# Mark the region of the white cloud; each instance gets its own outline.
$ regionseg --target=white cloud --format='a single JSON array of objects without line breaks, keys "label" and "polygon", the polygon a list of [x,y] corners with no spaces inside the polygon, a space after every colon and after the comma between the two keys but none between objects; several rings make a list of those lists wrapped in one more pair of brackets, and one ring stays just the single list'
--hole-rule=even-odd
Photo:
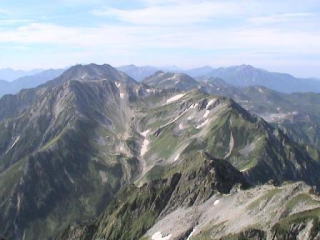
[{"label": "white cloud", "polygon": [[29,23],[33,22],[33,20],[27,19],[0,19],[0,26],[3,25],[1,26],[7,25],[11,25],[22,24]]},{"label": "white cloud", "polygon": [[36,23],[31,23],[18,28],[9,30],[4,30],[0,31],[0,42],[13,43],[24,43],[35,44],[39,43],[48,44],[61,45],[68,46],[73,45],[85,47],[91,46],[95,46],[99,47],[107,43],[109,44],[113,44],[119,47],[127,41],[130,41],[130,36],[128,31],[123,32],[119,32],[119,29],[116,27],[94,27],[90,28],[76,27],[67,27],[59,25],[52,24]]},{"label": "white cloud", "polygon": [[315,14],[310,12],[304,12],[302,13],[286,13],[273,15],[267,16],[262,16],[250,18],[249,21],[255,24],[263,24],[274,23],[289,22],[295,20],[303,20],[303,19],[315,16]]},{"label": "white cloud", "polygon": [[[320,30],[316,27],[318,23],[314,20],[320,16],[311,12],[317,3],[313,0],[304,0],[302,5],[300,0],[267,1],[253,0],[196,0],[140,0],[139,8],[123,9],[111,8],[110,0],[106,0],[101,4],[108,7],[95,10],[91,12],[101,17],[92,16],[92,25],[85,23],[83,19],[79,19],[78,25],[68,26],[49,23],[39,23],[20,22],[20,27],[16,27],[15,19],[0,21],[0,25],[12,23],[12,28],[0,29],[0,44],[14,46],[27,46],[31,49],[36,46],[59,49],[60,52],[46,51],[38,53],[32,57],[41,64],[45,62],[49,65],[56,62],[67,64],[72,64],[76,62],[97,62],[149,64],[174,64],[191,65],[215,63],[224,65],[245,63],[258,64],[264,62],[278,64],[282,64],[300,60],[312,65],[319,59],[320,51]],[[8,62],[19,62],[8,54],[3,58]],[[86,4],[83,0],[58,0],[65,3],[80,2]],[[38,52],[36,47],[32,52]],[[300,59],[303,54],[304,60]]]},{"label": "white cloud", "polygon": [[245,7],[240,3],[236,4],[228,1],[224,2],[216,1],[201,1],[196,3],[192,2],[182,4],[178,4],[177,1],[171,1],[176,4],[172,4],[161,6],[157,5],[144,8],[127,10],[111,8],[93,10],[92,13],[98,16],[108,16],[115,17],[121,21],[135,24],[150,25],[164,25],[183,24],[203,22],[211,20],[218,17],[229,16],[238,12]]},{"label": "white cloud", "polygon": [[320,32],[316,30],[311,32],[307,31],[286,30],[269,28],[252,28],[212,29],[202,28],[195,26],[191,26],[183,28],[174,26],[164,28],[156,26],[117,26],[117,25],[93,27],[68,27],[51,24],[33,23],[11,30],[0,30],[0,43],[33,44],[50,44],[58,46],[103,49],[111,49],[121,51],[138,51],[148,49],[182,49],[215,51],[232,50],[239,51],[256,50],[288,52],[307,53],[320,53]]},{"label": "white cloud", "polygon": [[6,15],[10,14],[9,13],[9,11],[5,9],[1,9],[0,7],[0,16],[3,15],[1,16]]}]

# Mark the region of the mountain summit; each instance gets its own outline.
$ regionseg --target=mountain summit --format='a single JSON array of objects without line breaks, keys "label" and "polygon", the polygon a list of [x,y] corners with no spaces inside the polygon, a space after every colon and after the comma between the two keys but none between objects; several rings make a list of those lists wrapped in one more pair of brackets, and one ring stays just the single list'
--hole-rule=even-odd
[{"label": "mountain summit", "polygon": [[262,86],[278,91],[287,93],[296,92],[320,92],[320,81],[312,79],[303,79],[297,78],[289,74],[283,73],[270,72],[262,69],[256,68],[250,65],[242,65],[238,66],[234,66],[222,68],[218,68],[213,70],[204,76],[210,77],[214,77],[221,78],[227,82],[236,86],[244,87],[257,85]]},{"label": "mountain summit", "polygon": [[59,78],[55,79],[55,82],[59,82],[58,83],[62,82],[75,80],[78,81],[103,81],[108,80],[106,81],[116,82],[118,81],[129,84],[136,84],[135,80],[131,78],[127,75],[126,74],[119,71],[111,66],[107,64],[101,65],[94,64],[91,64],[87,65],[77,65],[70,68],[62,74]]},{"label": "mountain summit", "polygon": [[[278,129],[270,125],[262,119],[249,113],[230,98],[206,94],[197,89],[189,90],[197,82],[187,75],[159,72],[143,83],[139,83],[111,66],[90,64],[74,66],[59,77],[36,88],[24,90],[16,95],[7,95],[0,99],[0,233],[11,239],[23,240],[50,239],[61,233],[69,239],[90,239],[87,234],[95,234],[99,237],[117,240],[138,239],[145,236],[149,239],[155,234],[169,233],[169,229],[162,228],[160,219],[170,219],[170,213],[181,217],[179,207],[200,213],[189,218],[187,227],[175,233],[175,239],[182,239],[180,234],[188,235],[205,212],[197,206],[214,206],[216,200],[228,199],[227,195],[253,186],[252,195],[262,196],[268,193],[268,189],[259,191],[259,186],[270,181],[279,184],[289,181],[303,181],[310,185],[319,186],[320,165],[316,158]],[[72,230],[63,231],[66,227],[75,223],[84,222],[94,218],[95,224],[86,224],[76,230],[77,236]],[[242,192],[231,200],[251,198]],[[304,187],[296,192],[307,193]],[[220,80],[215,87],[223,87]],[[228,222],[228,228],[233,229],[233,224]],[[295,187],[290,185],[285,192]],[[164,82],[172,84],[170,89]],[[180,227],[184,223],[176,220]],[[158,78],[161,84],[156,85]]]}]

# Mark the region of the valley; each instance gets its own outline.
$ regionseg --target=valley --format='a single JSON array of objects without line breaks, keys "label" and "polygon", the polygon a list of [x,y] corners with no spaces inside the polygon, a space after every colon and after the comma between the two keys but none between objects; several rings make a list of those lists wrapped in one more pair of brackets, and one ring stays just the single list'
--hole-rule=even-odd
[{"label": "valley", "polygon": [[[301,105],[288,101],[295,98],[296,94],[282,94],[262,87],[241,88],[233,87],[219,79],[206,79],[196,80],[184,74],[158,72],[140,83],[109,65],[90,64],[71,67],[59,77],[35,88],[23,90],[18,95],[6,95],[0,99],[0,210],[1,233],[9,239],[58,239],[65,240],[106,238],[115,240],[124,239],[240,239],[244,236],[253,236],[252,239],[268,239],[272,234],[281,240],[287,234],[299,233],[312,240],[318,225],[318,198],[315,191],[320,185],[319,173],[320,165],[317,141],[303,137],[286,125],[287,115],[280,121],[272,121],[272,112],[284,109],[289,112],[308,111],[316,116],[317,94],[312,100],[303,94]],[[294,117],[291,124],[300,124]],[[303,207],[296,201],[303,199]],[[243,224],[237,224],[238,217]],[[296,118],[306,124],[305,120]],[[177,228],[171,229],[173,223]],[[233,211],[227,211],[232,206]]]}]

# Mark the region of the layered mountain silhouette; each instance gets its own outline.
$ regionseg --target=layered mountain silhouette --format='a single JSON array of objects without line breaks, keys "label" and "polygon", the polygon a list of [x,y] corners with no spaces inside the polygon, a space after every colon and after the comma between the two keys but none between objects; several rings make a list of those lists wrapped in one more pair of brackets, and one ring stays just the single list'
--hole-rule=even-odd
[{"label": "layered mountain silhouette", "polygon": [[65,71],[62,69],[53,69],[49,70],[46,70],[29,75],[20,77],[14,80],[9,82],[9,81],[0,80],[0,98],[2,95],[9,94],[15,94],[19,92],[20,90],[29,88],[33,88],[45,83],[50,80],[52,80],[62,74]]},{"label": "layered mountain silhouette", "polygon": [[9,81],[9,82],[25,76],[32,75],[34,75],[43,71],[42,69],[26,70],[17,70],[9,68],[4,68],[0,69],[0,79],[7,81]]},{"label": "layered mountain silhouette", "polygon": [[210,78],[210,77],[223,79],[223,80],[232,85],[240,87],[259,86],[263,86],[277,91],[286,93],[301,92],[320,92],[320,80],[318,79],[297,78],[289,74],[283,73],[271,72],[248,65],[243,65],[227,67],[215,68],[208,66],[185,70],[181,69],[174,69],[174,71],[168,69],[164,67],[141,67],[130,65],[118,69],[125,72],[136,80],[140,81],[147,77],[149,77],[158,71],[181,73],[186,74],[196,79]]},{"label": "layered mountain silhouette", "polygon": [[[7,239],[153,239],[239,239],[252,236],[258,239],[274,234],[277,238],[307,232],[309,240],[317,234],[319,199],[311,192],[320,185],[319,173],[320,167],[318,150],[304,142],[300,144],[278,127],[251,113],[227,96],[232,93],[236,97],[248,97],[250,92],[240,91],[217,78],[204,79],[200,82],[184,74],[158,72],[141,83],[109,65],[90,64],[71,67],[57,78],[35,88],[23,90],[17,95],[6,95],[0,99],[0,231]],[[230,89],[224,90],[226,96],[216,95],[223,89]],[[299,204],[299,198],[305,203],[302,208]],[[244,223],[238,225],[239,219]]]}]

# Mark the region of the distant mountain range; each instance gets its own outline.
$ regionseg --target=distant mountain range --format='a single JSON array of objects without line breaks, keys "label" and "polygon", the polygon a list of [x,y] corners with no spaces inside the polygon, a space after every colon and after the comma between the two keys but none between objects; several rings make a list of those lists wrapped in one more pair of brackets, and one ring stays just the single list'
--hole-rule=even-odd
[{"label": "distant mountain range", "polygon": [[[242,65],[236,66],[215,69],[209,66],[202,67],[188,70],[176,69],[170,72],[184,73],[196,78],[207,78],[211,77],[220,78],[232,85],[241,87],[256,86],[263,86],[278,91],[286,93],[299,92],[320,92],[320,80],[303,78],[297,78],[289,74],[271,72],[253,67],[249,65]],[[119,70],[123,71],[138,81],[140,81],[158,71],[169,71],[165,68],[147,67],[140,67],[131,65],[126,67],[120,67]]]},{"label": "distant mountain range", "polygon": [[119,68],[117,69],[123,72],[124,72],[134,79],[138,81],[141,81],[146,78],[150,76],[160,70],[156,67],[148,66],[143,66],[139,67],[134,65],[128,65],[126,66],[117,67]]},{"label": "distant mountain range", "polygon": [[49,70],[45,70],[32,75],[24,76],[17,79],[13,81],[6,81],[0,80],[0,98],[2,95],[9,94],[13,94],[17,93],[22,89],[24,89],[36,87],[44,83],[57,77],[61,74],[63,73],[64,69],[51,69]]},{"label": "distant mountain range", "polygon": [[[124,72],[137,81],[141,81],[152,76],[157,72],[167,72],[185,74],[197,80],[207,79],[212,77],[222,79],[227,83],[239,87],[258,86],[263,86],[277,91],[286,93],[299,92],[320,92],[320,80],[314,79],[307,79],[297,78],[289,74],[269,72],[261,69],[255,68],[249,65],[242,65],[216,69],[209,66],[202,67],[186,70],[184,70],[174,66],[163,67],[143,66],[129,65],[118,67],[118,70]],[[44,83],[57,77],[63,73],[64,69],[35,70],[27,71],[7,69],[0,69],[0,96],[7,94],[14,94],[18,92],[22,89],[32,88]]]},{"label": "distant mountain range", "polygon": [[6,81],[12,81],[24,76],[33,75],[41,72],[45,70],[40,69],[28,70],[17,70],[9,68],[2,68],[4,69],[0,69],[0,79]]},{"label": "distant mountain range", "polygon": [[262,86],[278,91],[287,93],[296,92],[320,92],[320,80],[310,79],[303,79],[294,77],[290,74],[269,72],[265,70],[255,68],[249,65],[242,65],[238,66],[223,68],[219,68],[212,71],[206,74],[205,76],[210,77],[216,77],[220,78],[233,85],[242,87],[253,86]]}]

